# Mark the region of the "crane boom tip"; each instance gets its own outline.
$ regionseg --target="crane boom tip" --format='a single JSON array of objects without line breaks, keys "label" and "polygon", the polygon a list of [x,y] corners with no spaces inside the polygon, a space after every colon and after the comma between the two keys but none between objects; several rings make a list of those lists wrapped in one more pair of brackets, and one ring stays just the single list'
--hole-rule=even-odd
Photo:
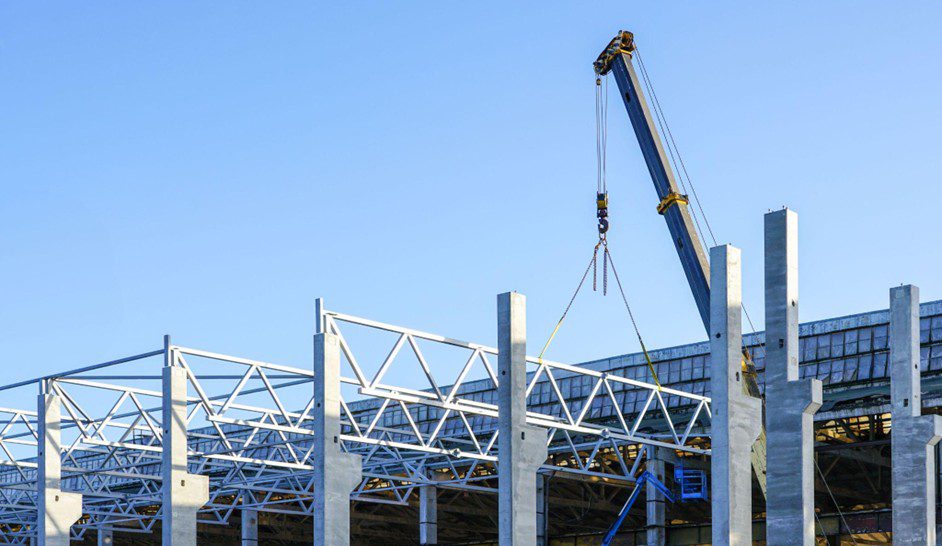
[{"label": "crane boom tip", "polygon": [[634,37],[633,33],[629,31],[621,30],[610,42],[598,57],[593,64],[596,73],[600,76],[608,73],[611,69],[611,64],[618,54],[626,54],[630,56],[635,50]]}]

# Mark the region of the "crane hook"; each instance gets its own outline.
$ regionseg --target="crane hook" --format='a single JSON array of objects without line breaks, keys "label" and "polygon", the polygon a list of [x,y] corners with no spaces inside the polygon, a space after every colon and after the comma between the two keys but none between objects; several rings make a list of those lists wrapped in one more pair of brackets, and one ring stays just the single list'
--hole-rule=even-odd
[{"label": "crane hook", "polygon": [[607,192],[599,192],[596,199],[597,209],[597,215],[599,236],[600,240],[604,240],[606,238],[606,234],[609,228],[608,211],[608,196]]}]

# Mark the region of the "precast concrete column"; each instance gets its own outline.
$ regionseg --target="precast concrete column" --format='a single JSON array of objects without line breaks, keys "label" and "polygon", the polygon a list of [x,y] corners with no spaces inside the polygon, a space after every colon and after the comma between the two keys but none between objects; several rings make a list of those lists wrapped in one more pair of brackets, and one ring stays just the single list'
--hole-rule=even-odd
[{"label": "precast concrete column", "polygon": [[97,531],[97,546],[112,546],[114,542],[113,539],[113,529],[105,527],[100,527]]},{"label": "precast concrete column", "polygon": [[419,487],[419,526],[420,544],[425,545],[431,545],[438,544],[437,500],[438,488],[430,485]]},{"label": "precast concrete column", "polygon": [[171,347],[169,337],[165,337],[165,364],[162,375],[163,397],[162,413],[163,425],[162,452],[162,497],[163,501],[162,532],[162,546],[196,546],[198,511],[209,499],[208,476],[188,473],[187,412],[187,377],[185,369],[175,364],[175,350]]},{"label": "precast concrete column", "polygon": [[[666,544],[666,500],[663,495],[651,482],[645,485],[646,503],[646,545],[651,546],[662,546]],[[655,476],[661,483],[665,483],[665,473],[666,465],[660,453],[661,449],[653,446],[647,446],[648,460],[645,469]]]},{"label": "precast concrete column", "polygon": [[38,398],[38,468],[37,473],[38,517],[38,546],[65,546],[69,544],[71,526],[82,516],[82,495],[77,493],[63,492],[61,486],[61,401],[59,396],[48,391],[48,384],[43,384],[43,391]]},{"label": "precast concrete column", "polygon": [[258,546],[259,542],[258,533],[258,511],[251,509],[241,509],[241,542],[242,546]]},{"label": "precast concrete column", "polygon": [[815,545],[814,498],[814,438],[813,415],[822,405],[822,384],[819,379],[799,379],[798,241],[797,237],[798,217],[794,211],[785,209],[765,214],[765,298],[766,328],[765,363],[767,458],[767,543],[771,546],[811,546]]},{"label": "precast concrete column", "polygon": [[751,449],[761,430],[761,401],[744,393],[742,389],[742,371],[741,250],[725,244],[711,249],[711,366],[712,414],[711,441],[712,543],[717,545],[752,546],[752,496]]},{"label": "precast concrete column", "polygon": [[935,446],[942,437],[942,416],[921,414],[921,390],[919,333],[920,327],[918,287],[907,285],[890,289],[890,328],[889,338],[891,377],[892,523],[894,544],[936,545],[935,484],[936,463]]},{"label": "precast concrete column", "polygon": [[549,517],[549,476],[537,472],[536,480],[537,524],[537,546],[547,546],[549,539],[548,531]]},{"label": "precast concrete column", "polygon": [[316,333],[314,337],[314,407],[313,411],[314,447],[313,455],[314,471],[314,546],[348,546],[350,542],[350,494],[360,482],[362,475],[361,460],[359,456],[343,452],[340,445],[341,423],[340,360],[339,340],[335,334]]},{"label": "precast concrete column", "polygon": [[499,510],[499,546],[535,546],[537,542],[537,471],[547,458],[546,430],[526,424],[526,298],[515,291],[498,295],[498,446]]}]

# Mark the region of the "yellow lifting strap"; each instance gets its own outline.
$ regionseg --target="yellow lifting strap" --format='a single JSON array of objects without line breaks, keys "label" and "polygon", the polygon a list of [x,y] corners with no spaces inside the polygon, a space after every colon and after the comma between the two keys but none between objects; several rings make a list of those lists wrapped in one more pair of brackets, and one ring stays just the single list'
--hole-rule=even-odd
[{"label": "yellow lifting strap", "polygon": [[559,320],[556,325],[548,339],[544,345],[538,357],[540,364],[542,364],[542,360],[544,355],[546,351],[558,332],[561,326],[565,319],[565,313]]},{"label": "yellow lifting strap", "polygon": [[659,379],[652,361],[643,341],[639,336],[639,342],[648,367],[652,375],[652,377],[659,391],[661,391],[662,387],[659,381]]},{"label": "yellow lifting strap", "polygon": [[575,291],[561,316],[551,334],[542,349],[538,357],[540,364],[546,351],[558,332],[574,302],[581,289],[584,284],[589,272],[595,264],[598,250],[602,244],[602,240],[594,246],[593,256],[588,265]]},{"label": "yellow lifting strap", "polygon": [[690,203],[688,197],[689,196],[672,191],[662,199],[656,207],[657,211],[660,215],[664,215],[670,207],[678,203],[686,205]]}]

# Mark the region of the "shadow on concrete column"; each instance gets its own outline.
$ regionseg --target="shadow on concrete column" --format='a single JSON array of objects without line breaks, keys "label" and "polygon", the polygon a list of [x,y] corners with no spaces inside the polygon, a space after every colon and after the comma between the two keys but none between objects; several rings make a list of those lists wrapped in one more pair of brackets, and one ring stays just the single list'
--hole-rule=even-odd
[{"label": "shadow on concrete column", "polygon": [[259,541],[258,536],[258,511],[251,509],[241,509],[241,542],[242,546],[258,546]]},{"label": "shadow on concrete column", "polygon": [[813,415],[822,405],[822,384],[819,379],[799,379],[799,321],[797,213],[785,209],[765,214],[765,284],[766,328],[765,363],[767,454],[767,543],[771,546],[813,546],[815,542],[814,499],[814,436]]},{"label": "shadow on concrete column", "polygon": [[498,295],[498,420],[499,536],[499,546],[535,546],[537,542],[537,471],[547,458],[547,433],[543,428],[526,425],[526,300],[522,294],[511,292]]},{"label": "shadow on concrete column", "polygon": [[[646,486],[646,546],[662,546],[666,544],[666,499],[653,483],[649,482]],[[647,446],[648,458],[645,469],[652,474],[662,483],[666,483],[665,476],[666,465],[664,459],[664,449],[653,446]]]},{"label": "shadow on concrete column", "polygon": [[360,457],[342,451],[340,442],[341,426],[340,359],[339,339],[335,334],[317,333],[314,337],[314,408],[313,412],[314,428],[314,491],[315,501],[313,513],[315,546],[348,546],[350,542],[350,494],[361,481],[362,469]]},{"label": "shadow on concrete column", "polygon": [[165,364],[162,375],[163,383],[163,397],[162,480],[162,542],[163,546],[195,546],[197,535],[197,512],[209,500],[209,477],[188,473],[187,412],[187,377],[185,369],[177,365],[176,352],[171,346],[169,337],[165,335]]},{"label": "shadow on concrete column", "polygon": [[942,437],[942,417],[934,415],[922,415],[921,406],[919,290],[916,286],[907,285],[890,289],[890,347],[892,426],[891,438],[892,462],[892,523],[894,544],[936,545],[935,506],[935,475],[936,469],[935,446]]},{"label": "shadow on concrete column", "polygon": [[39,439],[38,450],[37,488],[38,500],[38,532],[37,543],[41,546],[69,546],[71,526],[82,516],[82,495],[77,493],[69,493],[61,491],[61,400],[59,396],[48,392],[49,384],[44,384],[44,393],[38,396],[38,435]]},{"label": "shadow on concrete column", "polygon": [[438,544],[437,494],[438,496],[438,489],[434,486],[426,485],[419,488],[419,532],[421,545],[433,545]]},{"label": "shadow on concrete column", "polygon": [[712,406],[711,447],[712,543],[733,546],[752,546],[752,495],[751,450],[761,430],[761,401],[744,393],[742,389],[742,348],[741,253],[738,248],[727,245],[711,248],[711,390]]}]

